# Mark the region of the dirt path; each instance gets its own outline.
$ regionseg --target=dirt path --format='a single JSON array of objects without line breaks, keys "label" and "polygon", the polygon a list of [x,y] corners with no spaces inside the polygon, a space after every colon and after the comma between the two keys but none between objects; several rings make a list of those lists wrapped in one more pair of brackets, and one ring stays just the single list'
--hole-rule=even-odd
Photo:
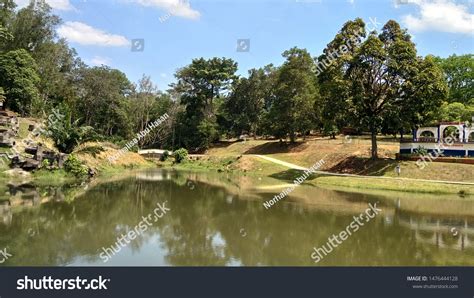
[{"label": "dirt path", "polygon": [[263,155],[252,155],[266,160],[292,169],[301,170],[306,170],[306,168],[290,163],[277,159]]},{"label": "dirt path", "polygon": [[[330,172],[322,171],[317,171],[314,173],[318,174],[347,177],[364,178],[384,179],[406,181],[412,181],[434,183],[454,184],[461,185],[474,185],[474,183],[458,181],[433,180],[424,179],[404,178],[400,178],[380,176],[367,176],[351,174],[334,173]],[[290,163],[277,159],[263,155],[249,155],[256,157],[261,158],[266,160],[283,166],[291,169],[300,170],[306,170],[307,168],[302,167],[295,164]]]}]

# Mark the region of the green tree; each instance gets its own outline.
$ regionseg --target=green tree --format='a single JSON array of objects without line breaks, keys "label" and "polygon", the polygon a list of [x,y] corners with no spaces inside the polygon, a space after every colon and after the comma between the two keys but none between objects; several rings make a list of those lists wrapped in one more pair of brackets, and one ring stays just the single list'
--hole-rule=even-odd
[{"label": "green tree", "polygon": [[230,130],[233,136],[237,136],[245,133],[256,134],[262,132],[262,118],[266,107],[272,98],[277,70],[273,65],[268,65],[263,68],[250,70],[248,78],[241,78],[235,81],[233,85],[233,89],[231,95],[225,100],[223,110],[227,123],[223,125],[226,129]]},{"label": "green tree", "polygon": [[460,55],[462,56],[453,55],[443,59],[438,57],[436,59],[437,64],[442,68],[449,87],[449,91],[448,102],[459,102],[463,104],[474,104],[474,55],[472,54]]},{"label": "green tree", "polygon": [[365,29],[365,25],[362,19],[358,18],[353,21],[346,22],[336,36],[327,46],[316,60],[316,75],[317,73],[321,97],[321,105],[318,107],[321,113],[324,130],[336,133],[340,129],[347,126],[357,125],[353,112],[348,110],[347,99],[349,96],[350,87],[345,77],[347,69],[361,43],[366,36]]},{"label": "green tree", "polygon": [[47,4],[45,0],[32,0],[29,5],[24,8],[20,9],[11,21],[10,30],[14,38],[8,45],[8,50],[22,49],[26,49],[35,57],[36,50],[44,43],[52,42],[56,37],[56,27],[60,22],[60,18],[57,16],[51,13],[51,7]]},{"label": "green tree", "polygon": [[286,60],[279,70],[275,88],[275,96],[271,103],[268,115],[272,124],[271,128],[273,135],[279,138],[285,137],[289,135],[291,143],[295,141],[297,132],[304,134],[308,132],[313,127],[316,120],[315,114],[313,109],[318,98],[318,91],[316,87],[316,77],[314,73],[314,62],[309,53],[303,49],[293,48],[284,52],[283,56]]},{"label": "green tree", "polygon": [[29,114],[34,104],[38,102],[39,94],[37,86],[40,80],[37,71],[37,66],[34,60],[27,51],[22,49],[8,52],[4,54],[0,55],[0,85],[4,90],[7,99],[6,106],[11,109],[22,114],[24,116]]},{"label": "green tree", "polygon": [[216,121],[215,106],[216,100],[227,95],[231,85],[236,78],[237,65],[232,59],[222,58],[216,58],[208,59],[201,58],[193,60],[191,64],[177,71],[175,75],[177,79],[177,83],[172,85],[173,89],[172,92],[178,95],[180,104],[185,107],[183,111],[177,115],[176,136],[176,145],[185,147],[194,151],[199,150],[206,149],[211,142],[218,140],[218,126]]},{"label": "green tree", "polygon": [[60,152],[67,153],[71,153],[77,145],[88,140],[94,140],[96,135],[92,127],[78,125],[79,120],[73,121],[71,115],[71,111],[67,105],[63,104],[59,108],[56,113],[54,112],[48,116],[47,128],[45,134],[52,139]]},{"label": "green tree", "polygon": [[472,121],[472,117],[474,117],[474,105],[466,106],[459,102],[454,102],[450,103],[445,103],[441,106],[437,120],[442,121],[456,121],[461,122],[468,121]]},{"label": "green tree", "polygon": [[[401,28],[397,22],[390,20],[384,26],[379,36],[375,31],[370,33],[368,37],[359,44],[355,43],[352,57],[344,63],[340,69],[344,74],[343,79],[338,83],[344,85],[343,90],[347,90],[344,100],[346,110],[353,114],[358,125],[369,130],[371,134],[372,145],[371,152],[372,158],[377,158],[377,134],[381,131],[383,120],[394,114],[394,110],[403,113],[403,122],[407,122],[413,127],[426,119],[430,112],[438,108],[442,101],[446,96],[447,88],[441,70],[436,65],[431,57],[423,58],[417,57],[415,46],[407,32]],[[362,37],[366,30],[361,30]]]},{"label": "green tree", "polygon": [[76,82],[77,96],[73,104],[73,111],[74,119],[80,119],[79,125],[89,126],[93,127],[97,133],[107,137],[116,136],[123,138],[128,138],[131,134],[131,127],[129,117],[129,103],[127,99],[132,92],[133,86],[124,74],[118,70],[104,66],[91,68],[83,67],[78,73],[79,76]]},{"label": "green tree", "polygon": [[75,79],[77,72],[83,64],[77,55],[74,49],[70,49],[64,39],[61,39],[56,42],[48,42],[41,45],[35,50],[35,59],[38,66],[38,70],[41,80],[39,85],[39,89],[41,98],[41,102],[38,108],[38,113],[48,111],[53,107],[63,102],[72,102],[76,96]]},{"label": "green tree", "polygon": [[14,0],[0,0],[0,27],[6,28],[7,26],[10,22],[14,14],[14,11],[16,7]]}]

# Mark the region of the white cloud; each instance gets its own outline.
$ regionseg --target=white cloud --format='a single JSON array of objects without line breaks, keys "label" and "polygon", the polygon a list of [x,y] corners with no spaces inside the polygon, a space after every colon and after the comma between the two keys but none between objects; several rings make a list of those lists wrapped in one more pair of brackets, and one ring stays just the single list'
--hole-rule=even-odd
[{"label": "white cloud", "polygon": [[188,1],[184,0],[130,0],[130,1],[146,7],[156,7],[165,10],[172,15],[189,19],[195,20],[199,19],[201,15],[199,11],[193,9]]},{"label": "white cloud", "polygon": [[[71,4],[69,0],[46,0],[47,5],[48,4],[54,9],[67,11],[68,10],[73,10],[75,9],[73,5]],[[21,8],[27,6],[30,2],[30,0],[15,0],[16,5]]]},{"label": "white cloud", "polygon": [[453,33],[474,34],[474,14],[469,13],[469,8],[465,5],[455,3],[449,0],[409,0],[402,3],[417,5],[420,11],[418,16],[414,16],[410,14],[403,17],[402,20],[406,27],[414,32],[431,31],[436,31]]},{"label": "white cloud", "polygon": [[107,57],[95,56],[90,60],[90,62],[91,64],[96,66],[105,65],[110,66],[111,60],[111,59]]},{"label": "white cloud", "polygon": [[75,42],[84,45],[88,45],[105,46],[112,47],[129,46],[130,42],[123,36],[114,34],[110,34],[103,31],[99,29],[94,28],[86,24],[79,22],[67,22],[59,27],[57,31],[59,36],[66,39],[71,42]]}]

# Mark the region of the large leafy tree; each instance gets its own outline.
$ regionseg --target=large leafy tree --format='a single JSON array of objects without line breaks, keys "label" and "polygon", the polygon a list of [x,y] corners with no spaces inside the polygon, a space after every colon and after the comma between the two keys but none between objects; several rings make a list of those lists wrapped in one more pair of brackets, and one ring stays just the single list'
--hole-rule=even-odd
[{"label": "large leafy tree", "polygon": [[61,22],[60,18],[51,12],[51,7],[47,4],[45,0],[32,0],[29,5],[24,8],[20,9],[10,23],[10,30],[14,38],[8,45],[8,50],[18,49],[22,48],[31,52],[34,57],[37,52],[38,47],[55,39],[56,35],[55,27]]},{"label": "large leafy tree", "polygon": [[40,80],[38,87],[40,94],[40,100],[35,108],[32,112],[38,115],[46,115],[48,110],[64,101],[71,101],[74,96],[72,84],[73,84],[74,71],[83,63],[77,57],[76,52],[68,46],[64,39],[57,39],[56,31],[56,27],[61,21],[59,17],[53,14],[50,6],[43,0],[31,1],[29,5],[15,13],[3,13],[8,16],[5,22],[11,36],[8,43],[5,43],[1,48],[5,50],[12,50],[23,49],[29,52],[36,62]]},{"label": "large leafy tree", "polygon": [[75,119],[80,119],[79,125],[91,126],[99,133],[105,136],[118,136],[124,138],[129,137],[131,132],[130,123],[128,116],[129,104],[126,98],[131,94],[133,86],[124,74],[118,70],[110,68],[106,66],[101,67],[83,68],[79,71],[79,76],[76,82],[77,90],[76,89],[77,97],[74,103],[73,114]]},{"label": "large leafy tree", "polygon": [[314,73],[314,61],[308,52],[303,49],[293,48],[284,52],[283,56],[286,60],[280,68],[276,82],[274,99],[272,100],[268,115],[271,122],[271,130],[274,136],[281,138],[289,136],[291,143],[295,141],[298,132],[305,134],[313,127],[316,120],[314,109],[315,103],[318,99],[318,91],[316,85],[316,77]]},{"label": "large leafy tree", "polygon": [[[142,131],[146,128],[148,124],[155,121],[166,113],[170,117],[175,116],[172,112],[175,105],[172,100],[169,94],[164,93],[158,90],[157,86],[152,82],[151,77],[143,75],[143,76],[138,82],[135,92],[129,97],[130,107],[129,113],[133,131],[138,132]],[[153,146],[157,148],[161,148],[168,141],[169,133],[171,130],[171,122],[174,118],[174,117],[150,131],[145,137],[139,140],[138,144],[140,147],[149,146]]]},{"label": "large leafy tree", "polygon": [[39,98],[39,94],[37,86],[40,80],[37,71],[36,63],[27,51],[21,49],[8,52],[0,55],[0,86],[4,89],[5,95],[7,99],[6,106],[11,109],[22,114],[23,116],[28,115]]},{"label": "large leafy tree", "polygon": [[14,10],[16,7],[15,1],[13,0],[0,0],[0,27],[6,28],[7,26],[10,22],[14,14]]},{"label": "large leafy tree", "polygon": [[172,85],[174,93],[178,95],[180,102],[185,108],[183,112],[178,115],[178,119],[176,139],[179,146],[183,146],[192,150],[199,150],[206,149],[211,143],[219,138],[218,126],[216,122],[215,106],[215,102],[228,94],[231,85],[236,78],[237,64],[232,59],[222,58],[216,58],[208,59],[201,58],[193,60],[191,64],[177,71],[175,75],[177,79],[177,83]]},{"label": "large leafy tree", "polygon": [[459,102],[463,104],[469,104],[474,105],[474,55],[472,54],[460,55],[462,56],[453,55],[447,58],[436,58],[437,64],[442,68],[448,84],[449,91],[448,102]]},{"label": "large leafy tree", "polygon": [[377,134],[381,129],[383,120],[395,114],[403,115],[401,122],[408,123],[412,127],[425,121],[426,116],[435,109],[437,109],[446,95],[447,90],[441,70],[436,65],[431,57],[423,58],[417,57],[415,45],[405,30],[401,29],[398,23],[392,20],[386,23],[378,36],[375,31],[370,33],[367,38],[354,46],[352,57],[340,65],[340,71],[344,72],[340,84],[344,85],[348,93],[336,93],[344,97],[346,110],[352,115],[357,124],[369,130],[371,134],[372,145],[371,152],[372,158],[377,158]]},{"label": "large leafy tree", "polygon": [[316,69],[321,97],[321,104],[320,108],[323,122],[323,129],[328,132],[334,132],[344,127],[355,123],[353,114],[347,112],[347,102],[349,95],[349,85],[345,76],[349,63],[353,58],[363,39],[366,35],[364,22],[359,18],[352,21],[346,22],[334,38],[326,47],[321,55],[316,60]]},{"label": "large leafy tree", "polygon": [[231,95],[226,100],[224,104],[224,112],[226,123],[225,127],[230,130],[233,135],[239,135],[245,133],[255,134],[262,133],[262,121],[265,114],[267,104],[272,100],[273,92],[277,70],[273,65],[268,65],[263,68],[250,70],[248,78],[241,78],[235,81]]}]

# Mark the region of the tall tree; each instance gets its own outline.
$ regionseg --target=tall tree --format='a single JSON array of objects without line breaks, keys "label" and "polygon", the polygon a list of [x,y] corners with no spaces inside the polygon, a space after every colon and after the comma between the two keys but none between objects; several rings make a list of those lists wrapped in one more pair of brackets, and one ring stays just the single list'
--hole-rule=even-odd
[{"label": "tall tree", "polygon": [[230,124],[225,127],[230,130],[233,135],[239,135],[245,133],[256,134],[262,132],[261,122],[265,111],[266,105],[271,101],[273,93],[273,88],[275,84],[275,78],[278,70],[272,65],[268,65],[263,68],[249,70],[249,74],[248,78],[241,78],[235,81],[231,95],[226,100],[224,104],[224,109],[225,119]]},{"label": "tall tree", "polygon": [[459,102],[463,104],[469,104],[474,105],[474,55],[472,54],[460,55],[462,56],[453,55],[443,59],[438,57],[436,59],[437,64],[442,68],[448,84],[449,90],[448,102]]},{"label": "tall tree", "polygon": [[133,86],[124,74],[118,70],[105,66],[100,67],[86,68],[80,69],[80,76],[76,83],[78,96],[74,103],[73,113],[75,119],[81,119],[79,124],[92,127],[98,132],[106,136],[118,136],[124,138],[128,138],[131,133],[131,129],[128,116],[129,104],[125,97],[130,96]]},{"label": "tall tree", "polygon": [[319,107],[322,117],[324,130],[328,133],[334,133],[346,126],[353,125],[356,121],[353,113],[347,110],[347,100],[349,93],[349,86],[345,77],[348,65],[353,58],[362,41],[366,37],[365,24],[362,19],[358,18],[353,21],[346,22],[336,36],[326,47],[321,55],[316,60],[316,75],[317,73],[321,97],[321,106]]},{"label": "tall tree", "polygon": [[173,92],[179,95],[181,104],[185,106],[185,111],[178,116],[177,139],[179,145],[183,146],[191,150],[199,150],[206,149],[211,143],[219,138],[218,127],[216,122],[215,107],[215,101],[223,96],[226,96],[233,81],[237,78],[235,74],[238,65],[232,59],[222,58],[216,58],[208,59],[201,58],[193,60],[191,64],[177,71],[175,75],[178,83],[172,84]]},{"label": "tall tree", "polygon": [[39,94],[37,86],[40,80],[37,71],[37,67],[34,60],[27,51],[22,49],[20,50],[11,51],[0,55],[0,85],[4,90],[6,98],[6,106],[11,109],[22,114],[22,116],[28,115],[32,109],[33,106],[38,102]]},{"label": "tall tree", "polygon": [[16,7],[15,1],[13,0],[0,0],[0,27],[6,28],[10,22],[14,14],[14,11]]},{"label": "tall tree", "polygon": [[381,129],[383,120],[393,114],[393,109],[404,114],[404,119],[413,127],[423,121],[424,117],[439,106],[446,95],[447,90],[441,70],[436,66],[430,57],[425,58],[417,57],[415,46],[407,32],[401,28],[397,22],[390,20],[384,26],[379,36],[375,31],[371,32],[367,38],[354,46],[354,53],[350,59],[341,66],[344,76],[340,84],[345,85],[348,91],[345,95],[346,109],[352,113],[358,124],[371,132],[372,147],[371,152],[372,158],[377,158],[377,135]]},{"label": "tall tree", "polygon": [[316,120],[315,114],[313,109],[318,98],[318,91],[316,85],[316,77],[314,73],[314,62],[309,53],[304,49],[293,48],[284,52],[282,56],[287,58],[279,70],[275,88],[275,97],[271,103],[268,116],[272,123],[271,130],[275,136],[281,138],[289,136],[291,142],[295,142],[297,132],[304,134],[308,132],[313,127]]},{"label": "tall tree", "polygon": [[24,8],[20,9],[11,22],[10,30],[14,38],[8,45],[8,50],[19,49],[25,49],[31,52],[35,58],[36,49],[44,43],[51,42],[56,38],[56,27],[61,22],[60,18],[52,13],[51,7],[47,4],[45,0],[32,0],[29,5]]}]

